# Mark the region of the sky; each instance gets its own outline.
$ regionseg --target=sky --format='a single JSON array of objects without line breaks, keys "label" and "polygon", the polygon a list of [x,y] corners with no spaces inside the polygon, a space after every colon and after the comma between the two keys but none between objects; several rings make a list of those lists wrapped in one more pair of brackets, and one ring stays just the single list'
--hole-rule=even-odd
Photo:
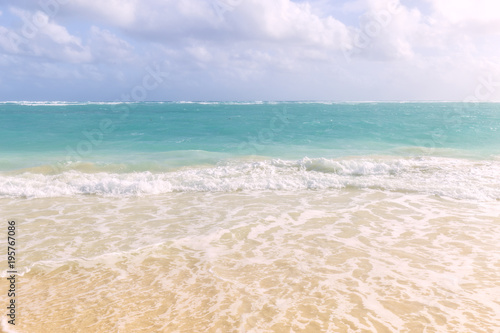
[{"label": "sky", "polygon": [[0,0],[0,100],[5,101],[255,101],[288,101],[311,100],[334,101],[436,100],[455,101],[500,101],[500,0],[363,0],[347,1],[325,0],[23,0]]}]

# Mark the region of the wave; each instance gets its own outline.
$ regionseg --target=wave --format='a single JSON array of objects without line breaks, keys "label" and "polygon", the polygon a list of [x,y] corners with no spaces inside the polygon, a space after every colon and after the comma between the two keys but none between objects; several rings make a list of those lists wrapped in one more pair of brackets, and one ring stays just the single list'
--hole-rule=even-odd
[{"label": "wave", "polygon": [[493,161],[475,161],[433,157],[421,158],[382,158],[358,158],[338,160],[322,158],[305,158],[294,161],[276,159],[257,161],[231,160],[215,166],[188,167],[167,172],[153,172],[149,171],[118,173],[89,169],[85,172],[78,170],[70,170],[55,174],[27,172],[19,174],[0,174],[0,197],[19,197],[32,198],[83,195],[120,196],[133,196],[154,195],[173,192],[223,192],[273,190],[287,191],[355,188],[364,189],[369,188],[393,191],[415,192],[462,199],[469,199],[485,201],[500,200],[500,163]]},{"label": "wave", "polygon": [[81,105],[111,105],[129,103],[129,102],[116,101],[112,102],[93,102],[89,101],[87,102],[65,101],[0,101],[0,105],[5,104],[3,105],[13,104],[11,105],[34,106],[67,106],[72,105],[70,106]]}]

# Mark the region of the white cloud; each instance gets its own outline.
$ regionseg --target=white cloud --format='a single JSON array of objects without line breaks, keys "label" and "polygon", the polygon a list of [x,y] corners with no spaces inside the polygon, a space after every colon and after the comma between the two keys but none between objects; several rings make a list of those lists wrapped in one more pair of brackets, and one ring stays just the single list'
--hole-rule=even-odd
[{"label": "white cloud", "polygon": [[44,34],[58,44],[68,44],[77,46],[82,47],[81,39],[77,37],[70,34],[65,27],[55,23],[55,22],[49,20],[49,18],[44,14],[40,12],[36,12],[35,16],[42,17],[46,23],[40,27],[40,32]]},{"label": "white cloud", "polygon": [[132,61],[134,59],[133,48],[129,43],[119,38],[114,34],[108,30],[102,29],[96,26],[92,26],[89,46],[93,57],[93,61],[97,62],[112,63],[114,64],[119,63],[124,63]]},{"label": "white cloud", "polygon": [[0,48],[8,53],[23,56],[37,57],[42,61],[46,60],[59,61],[66,63],[82,63],[101,62],[117,64],[134,60],[133,48],[129,43],[119,38],[108,30],[99,28],[95,26],[90,27],[88,39],[86,43],[81,38],[70,33],[66,27],[57,23],[45,13],[40,11],[32,12],[12,7],[11,12],[22,20],[23,25],[15,29],[0,26]]},{"label": "white cloud", "polygon": [[[500,23],[500,2],[496,0],[477,0],[473,1],[467,0],[428,0],[432,5],[436,13],[439,17],[448,21],[453,24],[462,24],[475,23],[481,25],[492,23],[496,24]],[[498,31],[493,32],[498,34]]]},{"label": "white cloud", "polygon": [[289,0],[247,0],[236,2],[234,6],[226,5],[218,10],[217,3],[223,0],[155,0],[144,2],[133,0],[124,1],[110,0],[104,0],[98,3],[90,1],[76,0],[67,4],[65,9],[67,15],[85,15],[88,19],[110,28],[115,27],[132,36],[143,38],[164,43],[186,38],[217,42],[256,40],[272,42],[286,42],[338,48],[348,39],[348,31],[344,24],[332,17],[320,17],[311,10],[311,5],[307,3],[296,3]]},{"label": "white cloud", "polygon": [[228,29],[233,29],[240,33],[241,36],[253,39],[259,39],[263,41],[278,42],[299,45],[305,47],[326,47],[340,50],[347,41],[348,35],[348,30],[345,25],[334,18],[330,16],[326,17],[320,17],[312,12],[310,4],[306,3],[295,3],[288,0],[264,1],[266,0],[248,0],[232,13],[228,14],[227,22],[230,25]]},{"label": "white cloud", "polygon": [[0,39],[0,45],[5,52],[22,56],[36,57],[66,62],[75,63],[84,62],[90,60],[90,55],[88,51],[82,44],[80,38],[74,36],[69,33],[65,27],[58,24],[51,20],[45,13],[38,11],[34,13],[16,8],[12,8],[11,12],[22,20],[23,24],[19,29],[11,29],[4,27],[0,27],[1,36]]},{"label": "white cloud", "polygon": [[147,6],[148,2],[144,1],[130,0],[107,0],[99,1],[77,0],[72,0],[64,5],[64,11],[69,11],[79,16],[87,16],[96,19],[100,19],[117,26],[126,27],[134,24],[136,20],[136,14],[142,6]]},{"label": "white cloud", "polygon": [[2,53],[6,52],[7,53],[14,53],[18,52],[18,43],[15,42],[15,36],[10,29],[5,28],[7,27],[0,26],[0,50],[4,50],[3,51]]},{"label": "white cloud", "polygon": [[403,6],[397,1],[392,1],[370,0],[367,9],[359,20],[359,28],[352,30],[352,35],[351,42],[345,53],[349,57],[358,57],[376,60],[387,60],[408,59],[414,57],[413,43],[415,39],[415,34],[422,29],[421,16],[417,10],[412,10]]}]

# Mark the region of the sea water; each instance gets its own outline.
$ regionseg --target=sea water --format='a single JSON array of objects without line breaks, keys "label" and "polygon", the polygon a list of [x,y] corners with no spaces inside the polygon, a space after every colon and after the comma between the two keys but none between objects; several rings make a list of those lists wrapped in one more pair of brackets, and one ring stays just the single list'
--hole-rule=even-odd
[{"label": "sea water", "polygon": [[[490,332],[500,327],[500,307],[496,295],[500,294],[500,228],[500,103],[340,103],[318,102],[269,103],[171,102],[125,103],[9,102],[0,104],[0,215],[4,221],[5,243],[8,220],[16,220],[18,232],[18,310],[15,332],[233,332],[444,332],[457,331]],[[7,261],[5,256],[0,287],[7,291]],[[1,330],[14,331],[3,315]],[[1,292],[0,303],[8,304],[7,294]]]}]

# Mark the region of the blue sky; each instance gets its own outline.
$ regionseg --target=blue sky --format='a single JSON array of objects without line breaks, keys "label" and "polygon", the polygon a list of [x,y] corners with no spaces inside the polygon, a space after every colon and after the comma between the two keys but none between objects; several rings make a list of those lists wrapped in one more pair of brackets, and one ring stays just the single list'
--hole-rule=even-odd
[{"label": "blue sky", "polygon": [[388,100],[463,100],[500,101],[500,2],[496,0],[359,0],[355,1],[311,0],[74,0],[4,1],[0,1],[0,100],[124,101],[129,100]]}]

